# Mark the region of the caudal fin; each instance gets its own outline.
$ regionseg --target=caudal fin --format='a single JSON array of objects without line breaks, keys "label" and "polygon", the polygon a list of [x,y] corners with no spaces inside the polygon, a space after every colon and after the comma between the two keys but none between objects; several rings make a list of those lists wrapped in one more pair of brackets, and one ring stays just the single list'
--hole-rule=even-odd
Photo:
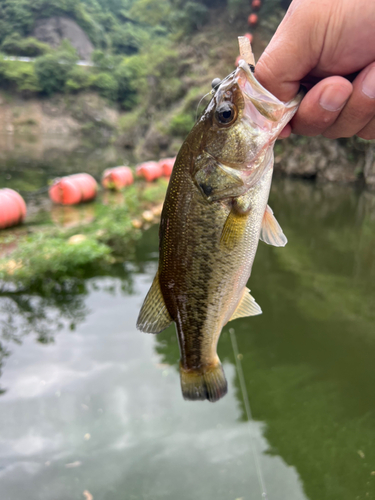
[{"label": "caudal fin", "polygon": [[203,400],[207,399],[211,402],[215,402],[222,398],[227,392],[227,383],[222,365],[221,365],[220,361],[216,366],[209,367],[205,370],[187,370],[180,366],[181,387],[183,396],[185,400]]}]

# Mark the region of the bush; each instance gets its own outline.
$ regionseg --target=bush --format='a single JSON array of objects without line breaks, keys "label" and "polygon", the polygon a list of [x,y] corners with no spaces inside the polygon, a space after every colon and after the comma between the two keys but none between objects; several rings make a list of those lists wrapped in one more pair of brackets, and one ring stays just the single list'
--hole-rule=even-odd
[{"label": "bush", "polygon": [[121,54],[132,55],[136,53],[140,50],[142,43],[145,37],[143,30],[134,26],[134,25],[129,23],[114,30],[111,37],[112,43],[112,49],[115,54]]},{"label": "bush", "polygon": [[5,53],[17,56],[32,57],[37,57],[43,55],[47,53],[51,50],[48,44],[43,43],[36,39],[32,37],[25,38],[21,38],[20,33],[15,33],[6,37],[1,46],[1,50]]},{"label": "bush", "polygon": [[175,12],[171,17],[171,25],[176,27],[176,31],[182,30],[184,34],[189,34],[198,29],[202,27],[208,20],[208,10],[206,6],[196,2],[187,2],[182,10]]},{"label": "bush", "polygon": [[28,63],[17,61],[10,61],[2,60],[0,63],[0,74],[3,84],[13,89],[15,87],[18,92],[39,92],[40,90],[39,82],[34,70],[34,66],[32,63]]},{"label": "bush", "polygon": [[91,84],[92,80],[92,76],[90,74],[87,69],[80,66],[76,66],[70,71],[68,80],[66,82],[66,89],[71,92],[76,92],[87,89]]},{"label": "bush", "polygon": [[93,77],[91,85],[93,89],[97,91],[101,96],[113,101],[116,101],[118,97],[118,84],[114,76],[108,73],[101,72]]},{"label": "bush", "polygon": [[124,59],[121,65],[119,65],[114,74],[115,77],[118,84],[118,100],[123,108],[129,110],[133,108],[138,102],[138,94],[141,87],[140,81],[144,76],[144,69],[142,66],[142,60],[137,57],[131,57],[133,58]]},{"label": "bush", "polygon": [[154,26],[165,23],[169,15],[171,7],[169,1],[153,0],[138,0],[134,2],[130,11],[130,15],[134,20],[139,22],[150,26]]},{"label": "bush", "polygon": [[194,125],[195,122],[193,116],[190,114],[184,112],[174,116],[171,121],[169,129],[169,134],[183,138],[186,137]]},{"label": "bush", "polygon": [[94,50],[91,56],[92,60],[98,70],[103,72],[112,71],[123,61],[123,57],[119,56],[114,56],[106,52],[99,50]]},{"label": "bush", "polygon": [[26,34],[30,32],[35,20],[31,10],[31,5],[27,2],[23,2],[19,0],[7,1],[1,0],[0,31],[0,40],[1,42],[9,35],[15,32],[25,36]]},{"label": "bush", "polygon": [[61,92],[65,90],[65,85],[74,66],[77,58],[70,52],[64,51],[57,51],[56,53],[43,56],[36,59],[35,66],[35,73],[38,79],[42,94],[51,95],[56,92]]}]

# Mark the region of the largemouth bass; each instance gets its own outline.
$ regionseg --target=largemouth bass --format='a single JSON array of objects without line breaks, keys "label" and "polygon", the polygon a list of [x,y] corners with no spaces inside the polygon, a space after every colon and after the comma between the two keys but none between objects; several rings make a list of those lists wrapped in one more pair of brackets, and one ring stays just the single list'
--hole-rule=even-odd
[{"label": "largemouth bass", "polygon": [[284,246],[287,240],[272,211],[267,205],[273,170],[273,145],[278,135],[297,109],[301,96],[288,103],[282,103],[257,82],[249,65],[242,59],[237,69],[220,83],[207,107],[185,140],[177,157],[169,184],[161,217],[160,234],[160,257],[158,271],[140,312],[137,327],[144,332],[159,333],[175,321],[181,356],[180,363],[181,386],[184,399],[217,401],[227,393],[227,384],[222,366],[216,352],[217,344],[223,326],[232,319],[260,314],[261,310],[246,286],[260,239],[271,245]]}]

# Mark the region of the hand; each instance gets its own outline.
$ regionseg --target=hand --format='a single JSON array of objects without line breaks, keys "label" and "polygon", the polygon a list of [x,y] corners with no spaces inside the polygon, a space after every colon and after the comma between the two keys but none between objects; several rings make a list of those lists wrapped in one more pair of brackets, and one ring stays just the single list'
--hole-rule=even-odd
[{"label": "hand", "polygon": [[312,136],[321,134],[329,138],[349,137],[356,135],[364,139],[375,139],[375,0],[293,0],[287,13],[268,46],[256,65],[255,75],[262,85],[281,100],[288,101],[295,96],[301,83],[309,89],[292,121],[284,129],[279,137],[287,137],[292,131],[297,134]]}]

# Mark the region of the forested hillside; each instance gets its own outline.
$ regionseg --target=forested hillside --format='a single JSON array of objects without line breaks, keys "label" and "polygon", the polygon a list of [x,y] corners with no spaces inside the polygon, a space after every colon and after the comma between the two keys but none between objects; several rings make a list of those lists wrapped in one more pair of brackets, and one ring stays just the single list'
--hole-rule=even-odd
[{"label": "forested hillside", "polygon": [[[149,152],[168,149],[176,137],[176,144],[171,150],[178,149],[179,143],[194,123],[198,101],[209,91],[212,77],[223,77],[234,68],[234,61],[237,54],[237,36],[248,31],[247,17],[251,11],[251,4],[246,0],[207,0],[200,2],[181,0],[45,0],[0,0],[0,89],[25,98],[61,96],[65,98],[89,91],[97,93],[108,102],[127,113],[120,126],[124,146],[144,148],[139,139],[147,136],[147,148]],[[49,37],[40,39],[40,28],[51,30],[51,21],[56,19],[75,24],[92,46],[90,67],[76,65],[79,58],[76,40],[62,38],[60,44],[54,46],[45,42]],[[265,0],[259,13],[261,24],[255,31],[263,30],[263,36],[258,38],[258,47],[266,43],[284,13],[281,0]],[[9,60],[12,56],[36,58],[31,62]],[[56,36],[61,36],[55,26]]]},{"label": "forested hillside", "polygon": [[[0,87],[28,95],[51,95],[57,92],[73,93],[91,89],[125,109],[132,109],[146,93],[147,79],[151,74],[160,79],[169,79],[168,89],[169,99],[179,98],[182,91],[176,79],[186,66],[186,62],[178,55],[178,46],[183,43],[188,44],[197,32],[213,19],[219,24],[223,20],[232,22],[242,16],[242,28],[246,30],[246,20],[250,4],[243,0],[207,0],[201,3],[183,0],[36,0],[32,2],[25,0],[0,0],[0,51],[7,56],[36,57],[34,64],[0,58]],[[94,49],[91,56],[94,67],[80,67],[75,64],[79,56],[68,40],[63,40],[59,46],[54,48],[35,37],[35,28],[54,17],[72,20],[85,32]],[[275,0],[266,0],[263,10],[265,15],[281,4]],[[221,33],[220,43],[225,45],[228,41]],[[205,45],[210,45],[210,39],[205,39]]]}]

